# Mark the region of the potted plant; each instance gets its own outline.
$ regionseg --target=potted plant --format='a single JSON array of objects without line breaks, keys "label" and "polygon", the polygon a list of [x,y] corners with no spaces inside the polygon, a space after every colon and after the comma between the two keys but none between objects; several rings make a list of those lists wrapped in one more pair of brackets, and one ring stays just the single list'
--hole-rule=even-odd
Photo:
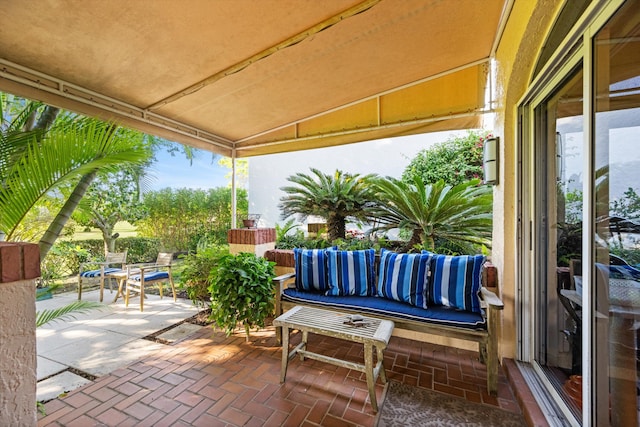
[{"label": "potted plant", "polygon": [[274,304],[275,298],[272,280],[275,276],[274,263],[250,253],[242,253],[234,255],[228,253],[219,257],[217,264],[212,270],[210,275],[211,311],[210,319],[229,336],[240,323],[244,326],[247,342],[249,341],[250,329],[254,327],[265,327],[265,320],[274,313]]},{"label": "potted plant", "polygon": [[242,220],[245,228],[254,228],[256,227],[261,215],[259,214],[248,214],[246,218]]}]

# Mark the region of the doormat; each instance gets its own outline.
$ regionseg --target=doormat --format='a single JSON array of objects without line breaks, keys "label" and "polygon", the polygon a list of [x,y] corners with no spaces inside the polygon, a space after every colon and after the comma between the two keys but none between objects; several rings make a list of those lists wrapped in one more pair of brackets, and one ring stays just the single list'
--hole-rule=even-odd
[{"label": "doormat", "polygon": [[475,426],[479,427],[494,426],[504,427],[508,426],[519,427],[526,426],[522,415],[481,404],[470,402],[464,399],[425,389],[421,389],[394,381],[390,381],[388,387],[378,423],[378,427],[441,426]]}]

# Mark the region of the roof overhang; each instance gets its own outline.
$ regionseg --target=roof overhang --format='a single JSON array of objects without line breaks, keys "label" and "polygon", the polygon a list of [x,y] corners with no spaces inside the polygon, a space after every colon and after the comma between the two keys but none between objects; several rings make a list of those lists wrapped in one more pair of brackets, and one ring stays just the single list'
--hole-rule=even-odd
[{"label": "roof overhang", "polygon": [[452,2],[429,0],[234,0],[146,1],[112,0],[98,4],[79,0],[34,0],[27,2],[3,2],[0,6],[0,90],[123,124],[162,137],[229,156],[239,157],[330,146],[375,139],[434,131],[480,127],[480,117],[486,110],[488,62],[508,13],[510,0],[459,0]]}]

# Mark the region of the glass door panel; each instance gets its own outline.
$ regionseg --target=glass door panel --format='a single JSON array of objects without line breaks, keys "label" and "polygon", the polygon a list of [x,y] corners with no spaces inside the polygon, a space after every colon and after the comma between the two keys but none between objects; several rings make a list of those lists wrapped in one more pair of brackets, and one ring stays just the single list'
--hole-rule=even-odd
[{"label": "glass door panel", "polygon": [[638,426],[638,359],[638,340],[640,328],[640,1],[628,1],[598,33],[594,40],[594,77],[595,81],[594,120],[594,174],[593,178],[595,211],[593,244],[595,265],[591,266],[594,279],[591,287],[594,303],[592,321],[594,333],[594,359],[595,413],[596,425]]},{"label": "glass door panel", "polygon": [[536,361],[558,393],[573,411],[576,418],[580,420],[580,380],[582,373],[582,310],[578,302],[581,282],[576,283],[571,268],[579,268],[582,248],[583,124],[583,79],[582,66],[578,67],[535,111],[536,204],[535,211],[538,238],[536,243],[537,275],[540,279],[536,294],[537,315],[536,332]]}]

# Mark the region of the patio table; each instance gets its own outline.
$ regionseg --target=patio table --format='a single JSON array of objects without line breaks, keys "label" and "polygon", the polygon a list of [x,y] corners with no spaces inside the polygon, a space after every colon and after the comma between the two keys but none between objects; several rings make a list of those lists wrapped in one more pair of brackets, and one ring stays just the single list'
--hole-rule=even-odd
[{"label": "patio table", "polygon": [[[300,306],[296,306],[275,319],[273,323],[275,327],[282,327],[282,361],[280,383],[285,381],[288,363],[297,353],[301,359],[307,358],[332,364],[365,373],[371,403],[374,413],[378,411],[377,401],[375,393],[375,383],[379,375],[382,382],[386,384],[386,376],[383,363],[383,351],[387,346],[394,327],[394,322],[363,316],[350,316],[340,313],[327,310]],[[339,359],[307,350],[308,332],[320,335],[338,338],[353,342],[362,343],[364,347],[364,364]],[[298,330],[302,332],[302,342],[289,352],[289,330]],[[375,367],[373,361],[373,350],[375,346],[377,357]]]}]

